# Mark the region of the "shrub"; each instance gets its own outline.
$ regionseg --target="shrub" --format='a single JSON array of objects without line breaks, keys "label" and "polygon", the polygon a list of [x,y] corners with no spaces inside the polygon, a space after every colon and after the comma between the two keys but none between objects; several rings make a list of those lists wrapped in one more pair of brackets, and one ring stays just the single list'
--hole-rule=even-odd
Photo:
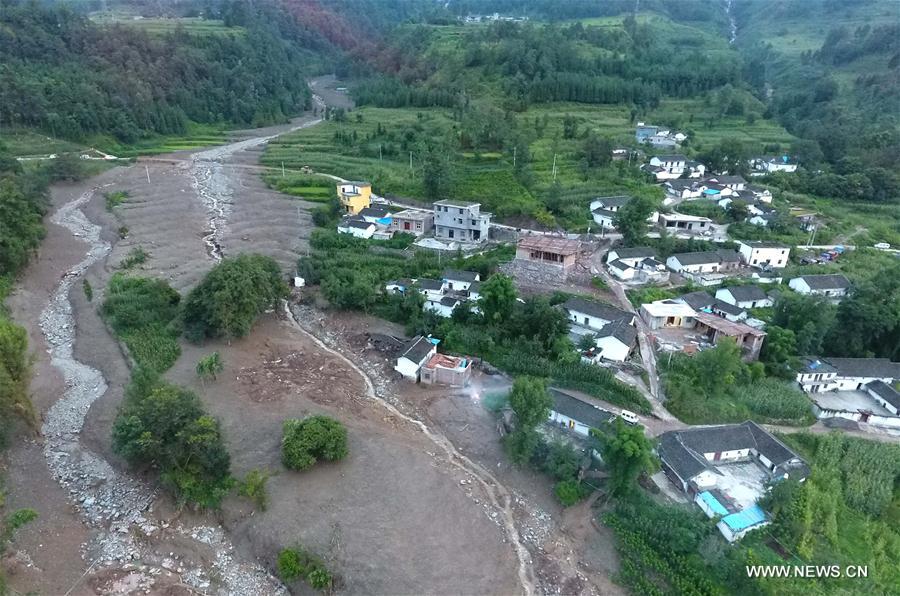
[{"label": "shrub", "polygon": [[568,507],[577,503],[587,496],[591,492],[587,488],[578,481],[574,479],[568,479],[557,482],[554,488],[554,493],[562,505]]},{"label": "shrub", "polygon": [[250,470],[240,483],[238,490],[240,495],[248,498],[255,503],[258,508],[262,511],[267,510],[268,498],[266,483],[270,476],[269,472],[265,470]]},{"label": "shrub", "polygon": [[225,448],[218,422],[206,414],[196,394],[180,387],[162,382],[150,371],[137,369],[126,393],[126,397],[113,426],[113,449],[132,464],[155,465],[160,468],[162,482],[171,488],[180,501],[193,503],[208,508],[216,508],[233,485],[229,470],[230,458]]},{"label": "shrub", "polygon": [[303,576],[306,571],[305,565],[304,565],[299,551],[291,548],[285,548],[279,554],[277,562],[277,569],[279,577],[286,582],[291,582]]},{"label": "shrub", "polygon": [[286,584],[302,578],[313,588],[321,590],[330,586],[333,581],[333,576],[326,568],[323,562],[319,559],[301,548],[284,548],[279,554],[277,561],[277,571],[279,576]]},{"label": "shrub", "polygon": [[138,246],[130,250],[120,264],[120,268],[124,270],[130,269],[135,266],[143,264],[148,259],[149,255],[142,247]]},{"label": "shrub", "polygon": [[210,379],[215,380],[219,374],[224,370],[224,365],[219,353],[220,352],[214,352],[200,359],[196,367],[196,373],[203,381]]},{"label": "shrub", "polygon": [[305,470],[314,465],[319,458],[331,461],[340,460],[346,456],[348,452],[346,428],[338,421],[326,416],[314,416],[304,419],[292,419],[284,421],[282,447],[282,459],[285,466],[290,469],[297,470]]},{"label": "shrub", "polygon": [[84,279],[82,285],[84,294],[86,298],[89,302],[93,300],[93,290],[91,285],[87,279]]},{"label": "shrub", "polygon": [[247,334],[258,316],[267,309],[274,307],[278,300],[286,296],[289,291],[276,262],[269,257],[251,254],[225,259],[215,266],[195,288],[186,297],[182,313],[186,334],[193,342],[209,337],[241,337]]},{"label": "shrub", "polygon": [[127,199],[129,195],[126,191],[114,191],[116,192],[105,193],[106,207],[107,211],[112,211],[116,207],[123,203]]}]

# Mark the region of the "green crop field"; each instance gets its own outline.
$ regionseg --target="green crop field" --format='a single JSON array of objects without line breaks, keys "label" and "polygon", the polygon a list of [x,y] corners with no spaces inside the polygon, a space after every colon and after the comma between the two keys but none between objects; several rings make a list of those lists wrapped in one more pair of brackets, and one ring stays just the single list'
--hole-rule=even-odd
[{"label": "green crop field", "polygon": [[93,13],[90,18],[99,24],[118,25],[138,28],[147,33],[154,35],[162,35],[176,32],[182,32],[200,36],[221,35],[243,35],[246,31],[240,27],[226,27],[221,20],[209,19],[209,20],[198,17],[156,18],[147,18],[134,14],[122,12]]}]

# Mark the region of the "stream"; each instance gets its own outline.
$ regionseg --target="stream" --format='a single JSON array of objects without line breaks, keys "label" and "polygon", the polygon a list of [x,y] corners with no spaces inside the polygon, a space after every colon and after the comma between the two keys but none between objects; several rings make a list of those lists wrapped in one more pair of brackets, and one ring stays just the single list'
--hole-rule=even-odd
[{"label": "stream", "polygon": [[729,44],[734,44],[737,37],[737,25],[733,13],[733,0],[724,0],[725,10],[729,23]]}]

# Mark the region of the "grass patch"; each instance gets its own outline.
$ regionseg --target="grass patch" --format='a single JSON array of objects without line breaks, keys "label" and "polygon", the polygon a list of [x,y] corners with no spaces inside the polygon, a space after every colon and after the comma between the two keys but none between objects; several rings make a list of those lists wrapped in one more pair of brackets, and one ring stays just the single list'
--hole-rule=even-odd
[{"label": "grass patch", "polygon": [[105,193],[105,202],[107,211],[113,211],[114,208],[126,201],[129,195],[127,191],[115,191],[113,192]]},{"label": "grass patch", "polygon": [[179,312],[180,295],[164,281],[140,277],[129,277],[117,272],[110,280],[104,302],[101,308],[101,314],[116,334],[127,346],[136,364],[145,369],[162,373],[174,364],[181,352],[177,339],[180,334],[175,323]]}]

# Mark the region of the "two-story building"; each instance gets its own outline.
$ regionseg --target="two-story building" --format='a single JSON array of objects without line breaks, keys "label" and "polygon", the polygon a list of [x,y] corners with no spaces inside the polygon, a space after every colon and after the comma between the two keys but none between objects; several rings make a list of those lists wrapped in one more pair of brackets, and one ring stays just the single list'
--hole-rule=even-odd
[{"label": "two-story building", "polygon": [[737,241],[738,250],[743,260],[747,265],[761,268],[769,267],[774,268],[783,268],[787,266],[790,253],[790,246],[781,243],[769,241]]},{"label": "two-story building", "polygon": [[339,183],[337,186],[337,192],[339,201],[345,213],[356,215],[362,210],[370,206],[371,202],[371,185],[369,182],[358,181],[354,182]]},{"label": "two-story building", "polygon": [[517,260],[561,269],[564,273],[570,271],[577,261],[581,248],[581,243],[577,240],[551,236],[537,235],[522,237],[517,243],[516,256]]},{"label": "two-story building", "polygon": [[434,213],[418,210],[408,209],[392,213],[389,228],[390,232],[395,232],[412,234],[416,236],[421,236],[430,232],[434,226]]},{"label": "two-story building", "polygon": [[433,204],[435,238],[442,240],[450,240],[460,242],[478,243],[488,239],[490,222],[492,215],[486,212],[481,212],[479,203],[449,199],[437,201]]},{"label": "two-story building", "polygon": [[737,269],[740,264],[740,256],[736,251],[721,250],[674,254],[667,259],[666,266],[671,270],[677,273],[692,273],[696,274],[707,273],[713,273]]}]

